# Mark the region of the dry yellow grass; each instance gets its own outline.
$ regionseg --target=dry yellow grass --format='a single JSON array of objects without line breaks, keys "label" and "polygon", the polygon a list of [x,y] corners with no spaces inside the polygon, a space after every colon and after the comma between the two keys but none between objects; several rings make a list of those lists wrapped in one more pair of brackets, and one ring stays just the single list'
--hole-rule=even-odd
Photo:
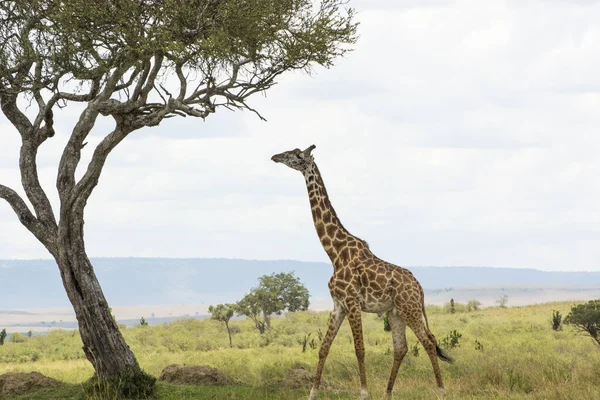
[{"label": "dry yellow grass", "polygon": [[[454,329],[462,334],[458,348],[448,350],[457,361],[453,365],[441,364],[449,399],[530,399],[600,399],[600,349],[587,337],[577,334],[568,326],[558,332],[551,329],[551,316],[553,309],[567,315],[572,303],[549,303],[540,305],[502,309],[491,308],[469,313],[442,314],[439,309],[431,308],[428,316],[432,330],[439,341]],[[233,341],[235,348],[230,349],[224,327],[219,322],[187,320],[163,326],[127,328],[123,332],[145,371],[157,376],[165,366],[175,363],[197,365],[206,364],[220,369],[232,378],[250,387],[258,388],[268,386],[269,382],[282,378],[289,369],[302,367],[312,371],[317,361],[319,330],[326,331],[328,313],[304,312],[273,320],[273,331],[261,336],[248,321],[231,321],[234,328]],[[79,383],[90,377],[93,371],[81,353],[77,353],[80,344],[78,336],[67,332],[56,332],[46,337],[35,338],[25,343],[8,343],[0,348],[0,373],[11,371],[36,371],[68,383]],[[349,328],[346,322],[337,337],[325,368],[324,380],[346,392],[324,394],[323,398],[353,398],[359,391],[358,372]],[[367,347],[366,354],[369,385],[373,398],[379,398],[385,389],[392,360],[390,334],[383,331],[383,322],[374,315],[365,315],[364,327]],[[436,399],[434,379],[429,361],[421,348],[418,358],[410,353],[406,356],[396,383],[396,398]],[[279,392],[274,388],[247,396],[268,396],[272,398],[303,398],[304,391]],[[214,398],[235,398],[236,389],[212,389],[207,392]],[[302,351],[302,341],[307,333],[311,334],[306,350]],[[409,347],[418,341],[409,331],[408,337]],[[315,338],[316,350],[310,347],[311,338]],[[28,361],[33,353],[36,362]]]}]

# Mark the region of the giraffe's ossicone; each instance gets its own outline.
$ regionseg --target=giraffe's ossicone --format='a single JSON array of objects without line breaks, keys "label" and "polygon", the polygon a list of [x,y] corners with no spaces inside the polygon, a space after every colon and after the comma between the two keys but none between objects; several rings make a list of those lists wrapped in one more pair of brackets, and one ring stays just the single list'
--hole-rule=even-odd
[{"label": "giraffe's ossicone", "polygon": [[394,359],[385,397],[390,398],[399,367],[408,350],[405,334],[406,325],[411,328],[423,346],[431,361],[439,391],[443,395],[444,387],[438,362],[438,358],[448,362],[453,362],[439,347],[434,336],[429,329],[424,304],[424,293],[422,287],[410,271],[377,258],[370,250],[366,242],[351,234],[342,224],[330,202],[322,177],[311,153],[316,146],[312,145],[303,151],[297,149],[274,155],[272,160],[299,171],[304,175],[315,227],[320,240],[334,267],[334,271],[328,286],[335,305],[329,323],[328,330],[321,345],[315,379],[310,395],[311,400],[316,399],[326,358],[332,343],[343,321],[347,316],[352,331],[359,368],[362,400],[366,400],[368,396],[364,356],[365,352],[362,327],[361,312],[378,313],[386,312],[392,331],[394,350]]}]

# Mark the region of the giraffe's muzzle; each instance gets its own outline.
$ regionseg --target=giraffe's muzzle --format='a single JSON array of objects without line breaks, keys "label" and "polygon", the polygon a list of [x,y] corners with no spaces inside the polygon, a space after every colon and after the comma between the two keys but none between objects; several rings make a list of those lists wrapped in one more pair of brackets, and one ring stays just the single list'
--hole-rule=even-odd
[{"label": "giraffe's muzzle", "polygon": [[283,160],[283,155],[281,154],[277,154],[273,156],[272,156],[271,160],[277,163],[282,162]]}]

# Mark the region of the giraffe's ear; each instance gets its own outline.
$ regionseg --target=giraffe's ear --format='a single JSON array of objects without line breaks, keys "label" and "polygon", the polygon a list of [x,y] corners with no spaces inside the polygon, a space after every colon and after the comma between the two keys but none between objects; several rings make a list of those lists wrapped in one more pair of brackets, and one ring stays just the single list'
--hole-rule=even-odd
[{"label": "giraffe's ear", "polygon": [[310,155],[312,151],[313,150],[317,147],[313,144],[302,152],[306,155]]}]

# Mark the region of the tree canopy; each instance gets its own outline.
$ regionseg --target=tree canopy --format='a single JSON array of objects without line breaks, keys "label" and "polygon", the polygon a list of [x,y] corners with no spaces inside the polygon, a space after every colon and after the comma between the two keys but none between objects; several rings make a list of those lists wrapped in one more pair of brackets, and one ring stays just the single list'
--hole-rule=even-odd
[{"label": "tree canopy", "polygon": [[224,323],[226,327],[229,337],[230,347],[233,347],[232,342],[231,333],[229,327],[229,322],[231,318],[232,318],[234,314],[236,309],[236,305],[232,304],[217,304],[216,306],[210,305],[208,309],[209,313],[212,315],[212,319],[220,321]]},{"label": "tree canopy", "polygon": [[291,312],[307,310],[309,305],[309,294],[308,290],[294,274],[294,272],[265,275],[259,278],[259,285],[251,290],[244,298],[237,303],[238,309],[238,314],[245,315],[252,319],[255,323],[258,330],[263,333],[266,328],[270,328],[270,316],[274,314],[279,315],[286,311]]},{"label": "tree canopy", "polygon": [[600,347],[600,300],[593,300],[583,304],[579,304],[572,307],[571,310],[564,320],[564,324],[569,324],[574,326],[576,330],[588,334]]}]

